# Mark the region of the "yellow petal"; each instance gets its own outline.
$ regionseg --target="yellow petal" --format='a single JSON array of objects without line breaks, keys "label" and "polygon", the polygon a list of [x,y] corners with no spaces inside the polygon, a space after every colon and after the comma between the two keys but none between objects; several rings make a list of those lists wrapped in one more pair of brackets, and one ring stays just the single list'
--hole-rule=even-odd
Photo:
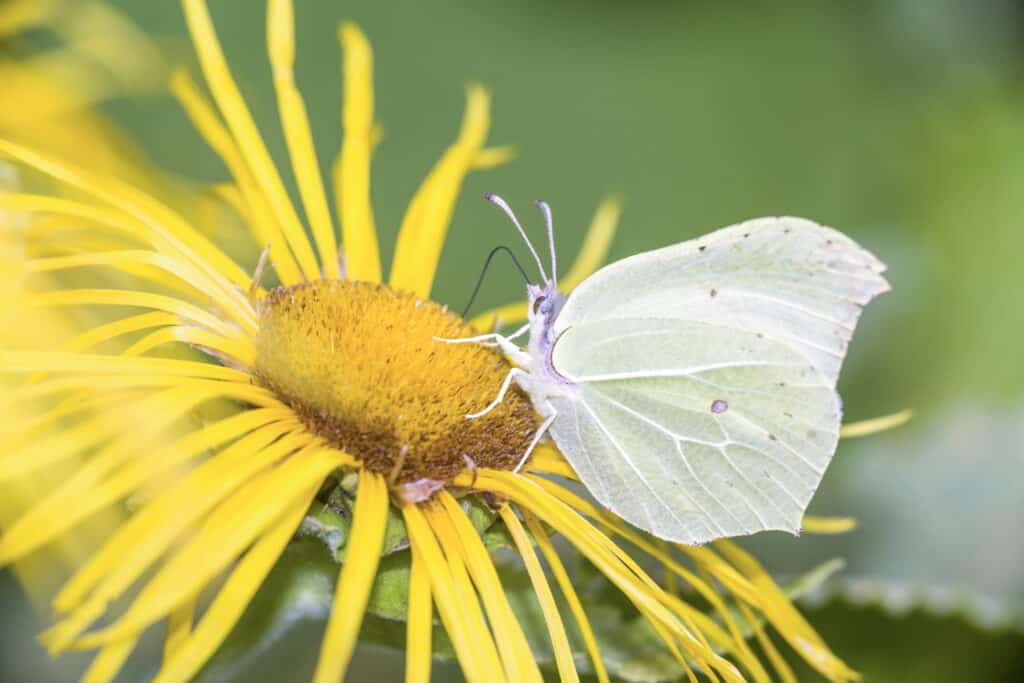
[{"label": "yellow petal", "polygon": [[438,515],[440,523],[453,529],[458,540],[452,542],[458,544],[477,590],[482,599],[490,622],[494,631],[497,646],[509,680],[542,682],[542,678],[521,627],[509,604],[496,570],[479,536],[463,510],[448,491],[441,490],[436,496],[447,513],[447,520]]},{"label": "yellow petal", "polygon": [[145,225],[167,243],[174,246],[196,269],[202,279],[198,283],[204,291],[215,292],[226,301],[234,301],[231,311],[252,311],[243,297],[230,283],[246,287],[250,278],[228,257],[175,212],[147,195],[115,179],[104,177],[78,169],[70,164],[59,162],[5,140],[0,140],[0,153],[11,157],[59,181],[109,203]]},{"label": "yellow petal", "polygon": [[200,532],[173,555],[149,582],[123,616],[110,626],[81,637],[75,643],[76,649],[90,648],[136,635],[154,622],[164,617],[177,605],[218,575],[228,565],[258,536],[298,502],[312,486],[318,487],[326,475],[346,461],[337,451],[318,449],[314,447],[298,453],[282,464],[258,476],[222,504],[206,521]]},{"label": "yellow petal", "polygon": [[303,438],[286,437],[272,443],[294,427],[294,423],[277,423],[257,429],[217,454],[171,486],[132,517],[108,541],[68,582],[54,599],[53,608],[59,613],[65,613],[76,607],[92,592],[89,600],[103,604],[120,596],[173,542],[181,533],[248,480],[302,444]]},{"label": "yellow petal", "polygon": [[351,658],[373,584],[381,554],[389,504],[389,493],[384,478],[364,468],[360,474],[351,530],[347,543],[348,551],[341,570],[331,612],[314,679],[314,683],[338,683],[344,679]]},{"label": "yellow petal", "polygon": [[370,197],[370,167],[375,127],[373,121],[374,98],[372,78],[372,53],[368,40],[358,27],[351,23],[343,23],[338,30],[344,54],[342,129],[343,143],[335,168],[335,185],[341,220],[347,279],[380,282],[382,277],[379,250]]},{"label": "yellow petal", "polygon": [[905,424],[913,417],[913,410],[908,409],[889,415],[843,425],[840,431],[840,438],[857,438],[896,428]]},{"label": "yellow petal", "polygon": [[274,266],[283,285],[297,284],[303,280],[303,276],[268,199],[254,177],[235,141],[214,110],[185,70],[177,70],[172,78],[170,89],[186,111],[195,128],[222,160],[240,189],[244,203],[239,213],[247,219],[246,224],[259,248],[269,247]]},{"label": "yellow petal", "polygon": [[168,652],[164,665],[155,678],[153,683],[165,683],[190,680],[209,659],[228,635],[248,605],[301,522],[318,488],[313,486],[300,496],[287,513],[257,540],[235,567],[193,632],[172,652]]},{"label": "yellow petal", "polygon": [[490,125],[490,96],[482,86],[471,86],[467,92],[467,104],[461,132],[455,143],[448,149],[422,184],[410,203],[400,228],[389,283],[393,288],[412,291],[423,297],[429,297],[443,244],[463,179],[472,166],[473,160],[483,145]]},{"label": "yellow petal", "polygon": [[429,683],[432,663],[432,632],[433,628],[432,617],[432,603],[429,572],[419,550],[414,546],[411,550],[412,558],[409,585],[409,602],[407,616],[406,660],[405,683]]},{"label": "yellow petal", "polygon": [[848,532],[856,528],[857,524],[856,519],[851,517],[825,517],[805,515],[802,521],[801,527],[803,531],[815,534],[839,534]]},{"label": "yellow petal", "polygon": [[570,292],[594,272],[603,265],[617,227],[622,208],[622,199],[618,196],[611,196],[603,199],[593,217],[582,246],[578,252],[575,260],[566,276],[560,280],[560,289],[564,292]]},{"label": "yellow petal", "polygon": [[208,312],[194,305],[173,297],[131,290],[81,289],[53,291],[35,294],[26,297],[26,303],[33,306],[67,306],[100,305],[141,307],[173,313],[224,336],[229,337],[239,334],[229,324]]},{"label": "yellow petal", "polygon": [[278,100],[279,111],[290,157],[301,197],[320,256],[324,274],[332,278],[339,277],[337,246],[332,222],[305,106],[294,80],[294,18],[291,0],[270,0],[267,13],[267,27],[269,50]]},{"label": "yellow petal", "polygon": [[303,274],[308,281],[320,278],[319,267],[301,223],[246,104],[231,74],[213,26],[204,0],[184,0],[186,20],[203,71],[212,93],[248,165],[297,259]]},{"label": "yellow petal", "polygon": [[573,614],[594,668],[594,673],[600,683],[609,683],[609,678],[601,656],[595,636],[574,586],[545,530],[532,514],[522,509],[523,518],[546,559]]},{"label": "yellow petal", "polygon": [[[436,601],[439,616],[449,636],[466,679],[471,683],[490,681],[490,674],[503,679],[503,673],[496,653],[494,643],[478,609],[467,611],[467,602],[462,600],[461,591],[451,570],[452,565],[445,557],[423,511],[416,505],[406,505],[402,510],[411,545],[420,556],[430,576],[432,594]],[[493,663],[488,669],[487,662]],[[475,615],[479,620],[472,620]]]},{"label": "yellow petal", "polygon": [[164,661],[165,665],[176,657],[189,638],[192,632],[192,625],[197,605],[198,596],[192,596],[170,612],[167,622],[167,633],[164,646]]},{"label": "yellow petal", "polygon": [[510,506],[504,505],[499,512],[514,541],[526,568],[544,616],[555,657],[560,678],[563,683],[579,680],[572,652],[564,626],[548,582],[528,536]]}]

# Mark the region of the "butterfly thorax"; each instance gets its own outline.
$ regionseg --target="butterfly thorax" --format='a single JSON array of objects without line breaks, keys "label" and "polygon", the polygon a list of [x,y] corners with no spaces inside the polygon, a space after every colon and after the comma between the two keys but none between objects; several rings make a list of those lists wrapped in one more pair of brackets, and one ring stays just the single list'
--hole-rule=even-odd
[{"label": "butterfly thorax", "polygon": [[555,322],[566,300],[565,296],[558,292],[554,283],[547,281],[544,286],[528,285],[528,308],[529,334],[528,351],[530,358],[530,394],[535,407],[542,416],[547,414],[547,398],[575,391],[576,385],[559,373],[553,364],[552,355],[557,339],[555,331]]}]

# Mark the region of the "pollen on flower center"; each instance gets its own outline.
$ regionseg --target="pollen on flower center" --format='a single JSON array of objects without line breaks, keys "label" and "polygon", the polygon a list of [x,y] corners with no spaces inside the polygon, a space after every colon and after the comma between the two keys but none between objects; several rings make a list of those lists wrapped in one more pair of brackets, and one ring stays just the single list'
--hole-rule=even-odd
[{"label": "pollen on flower center", "polygon": [[485,416],[468,420],[465,415],[479,411],[492,402],[511,366],[497,351],[474,344],[449,344],[433,339],[467,337],[474,332],[463,319],[434,303],[378,284],[327,279],[274,290],[261,303],[254,376],[294,409],[310,429],[380,474],[393,475],[395,484],[425,479],[447,481],[466,466],[467,456],[478,467],[513,469],[527,448],[536,427],[536,417],[523,394],[510,390],[502,404]]}]

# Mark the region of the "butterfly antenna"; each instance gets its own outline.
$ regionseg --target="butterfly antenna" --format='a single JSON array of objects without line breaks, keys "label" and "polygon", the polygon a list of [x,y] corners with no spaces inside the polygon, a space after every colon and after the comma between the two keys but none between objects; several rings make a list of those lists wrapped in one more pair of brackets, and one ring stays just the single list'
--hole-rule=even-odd
[{"label": "butterfly antenna", "polygon": [[545,282],[548,278],[540,258],[532,243],[510,207],[502,198],[492,193],[485,193],[484,198],[500,207],[506,214],[513,223],[526,243],[539,269],[541,276]]},{"label": "butterfly antenna", "polygon": [[480,274],[469,299],[461,314],[461,318],[465,318],[479,292],[488,269],[494,256],[501,251],[507,253],[524,279],[526,284],[530,284],[529,276],[510,248],[504,245],[500,245],[491,250],[486,259]]},{"label": "butterfly antenna", "polygon": [[547,236],[550,250],[552,277],[552,281],[557,289],[557,269],[556,252],[553,234],[553,222],[551,209],[547,202],[542,200],[538,200],[533,203],[543,212],[546,223]]}]

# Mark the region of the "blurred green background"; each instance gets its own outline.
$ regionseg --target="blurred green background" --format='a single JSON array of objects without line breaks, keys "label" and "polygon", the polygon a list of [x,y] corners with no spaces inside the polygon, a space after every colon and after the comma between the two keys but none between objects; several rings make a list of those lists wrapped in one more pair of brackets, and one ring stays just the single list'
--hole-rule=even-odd
[{"label": "blurred green background", "polygon": [[[872,681],[1024,681],[1024,547],[1018,535],[1024,516],[1020,498],[1024,460],[1024,276],[1021,272],[1024,235],[1024,4],[1013,2],[883,0],[848,3],[627,2],[454,0],[338,3],[309,0],[297,3],[297,69],[326,174],[339,146],[340,57],[335,28],[341,18],[358,21],[375,46],[377,111],[385,133],[374,160],[372,192],[384,253],[389,254],[406,204],[420,181],[459,128],[465,82],[481,81],[494,90],[492,144],[513,143],[519,156],[510,166],[469,176],[439,268],[435,299],[461,309],[490,247],[516,241],[506,220],[479,196],[486,190],[503,194],[538,231],[528,200],[544,198],[553,206],[562,263],[570,261],[599,199],[609,191],[624,194],[626,209],[609,259],[690,238],[745,218],[781,214],[803,215],[845,231],[888,262],[894,291],[868,307],[855,338],[840,386],[850,421],[913,407],[916,419],[898,432],[842,444],[811,511],[859,517],[859,530],[841,537],[751,538],[766,565],[785,577],[827,557],[846,557],[848,569],[815,596],[807,611],[837,652]],[[111,102],[107,108],[159,165],[202,184],[223,180],[227,174],[167,96]],[[276,159],[286,160],[268,68],[262,3],[214,0],[211,9],[227,53]],[[28,612],[8,574],[0,577],[0,679],[39,681],[41,661],[23,624]],[[180,62],[193,64],[178,3],[118,3]],[[523,286],[507,263],[493,269],[475,310],[520,298]],[[390,680],[401,672],[399,657],[365,650],[350,680]],[[295,652],[307,652],[315,634],[293,642]]]}]

